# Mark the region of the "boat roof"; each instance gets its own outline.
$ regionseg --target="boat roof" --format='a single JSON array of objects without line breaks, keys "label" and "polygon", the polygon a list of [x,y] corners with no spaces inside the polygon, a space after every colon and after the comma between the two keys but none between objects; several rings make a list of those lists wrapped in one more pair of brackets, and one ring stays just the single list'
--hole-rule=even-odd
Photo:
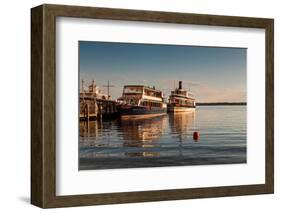
[{"label": "boat roof", "polygon": [[124,87],[144,87],[144,85],[124,85]]},{"label": "boat roof", "polygon": [[124,85],[124,89],[126,87],[138,87],[147,89],[155,91],[162,92],[162,91],[149,86],[141,85]]}]

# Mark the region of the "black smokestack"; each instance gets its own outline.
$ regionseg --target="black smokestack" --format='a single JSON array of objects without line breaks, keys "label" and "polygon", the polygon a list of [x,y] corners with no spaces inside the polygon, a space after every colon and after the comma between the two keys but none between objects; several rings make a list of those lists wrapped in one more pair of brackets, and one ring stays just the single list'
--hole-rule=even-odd
[{"label": "black smokestack", "polygon": [[179,81],[179,89],[182,89],[182,81]]}]

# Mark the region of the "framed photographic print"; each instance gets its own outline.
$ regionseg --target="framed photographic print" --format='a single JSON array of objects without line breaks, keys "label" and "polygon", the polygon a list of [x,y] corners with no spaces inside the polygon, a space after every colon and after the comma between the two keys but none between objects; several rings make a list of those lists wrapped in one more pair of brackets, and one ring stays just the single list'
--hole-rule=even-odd
[{"label": "framed photographic print", "polygon": [[274,19],[192,14],[58,5],[42,5],[31,9],[31,71],[32,81],[31,172],[31,204],[44,208],[169,200],[273,193],[274,189],[274,63]]}]

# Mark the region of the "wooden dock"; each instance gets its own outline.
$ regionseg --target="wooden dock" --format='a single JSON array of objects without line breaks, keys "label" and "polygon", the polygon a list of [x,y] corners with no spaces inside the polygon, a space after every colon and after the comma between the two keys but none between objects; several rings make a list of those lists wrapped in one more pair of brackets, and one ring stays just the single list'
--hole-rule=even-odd
[{"label": "wooden dock", "polygon": [[116,101],[107,99],[97,98],[93,96],[81,96],[80,94],[80,120],[82,120],[86,121],[104,118],[109,118],[113,117],[118,116],[117,103]]}]

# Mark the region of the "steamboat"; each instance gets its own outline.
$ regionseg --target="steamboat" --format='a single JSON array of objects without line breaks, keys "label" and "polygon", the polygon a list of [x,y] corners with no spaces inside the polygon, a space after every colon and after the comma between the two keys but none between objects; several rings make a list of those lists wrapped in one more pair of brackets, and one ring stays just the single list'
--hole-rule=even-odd
[{"label": "steamboat", "polygon": [[158,115],[162,115],[167,113],[167,104],[165,103],[162,91],[155,89],[155,87],[150,87],[142,85],[124,85],[122,97],[118,99],[119,104],[120,102],[119,109],[120,116],[124,118],[143,117],[148,117]]},{"label": "steamboat", "polygon": [[168,112],[190,112],[195,111],[196,105],[195,99],[194,95],[190,92],[183,89],[182,86],[182,81],[179,81],[179,86],[173,91],[171,91],[171,93],[169,97],[168,110]]}]

